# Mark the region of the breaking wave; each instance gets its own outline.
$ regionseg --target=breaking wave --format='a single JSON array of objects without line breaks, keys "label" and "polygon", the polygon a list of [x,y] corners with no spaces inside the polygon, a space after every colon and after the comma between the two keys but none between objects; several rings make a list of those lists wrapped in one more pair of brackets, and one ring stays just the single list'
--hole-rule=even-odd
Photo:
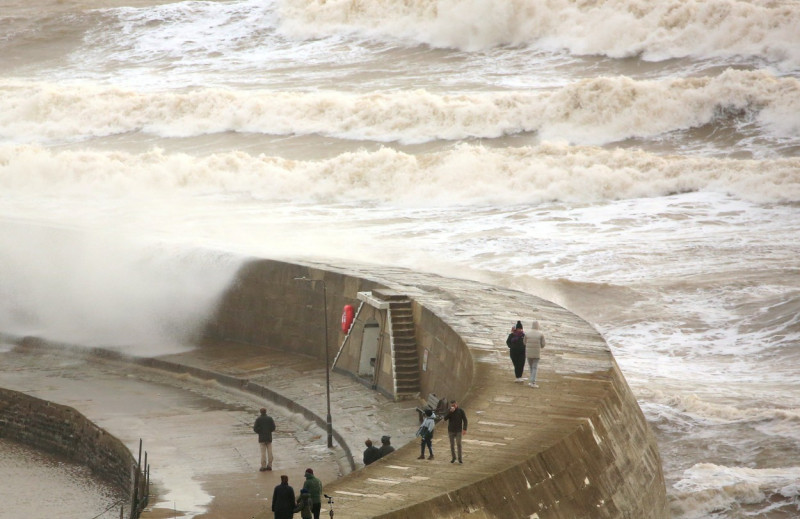
[{"label": "breaking wave", "polygon": [[730,467],[707,463],[699,463],[685,471],[683,479],[674,485],[676,493],[672,498],[673,513],[686,519],[700,519],[710,517],[718,517],[720,512],[734,510],[748,510],[742,516],[768,517],[771,512],[779,516],[793,516],[800,508],[800,486],[797,482],[800,477],[800,467],[757,469],[742,467]]},{"label": "breaking wave", "polygon": [[0,189],[35,196],[49,193],[91,197],[123,197],[150,196],[159,198],[168,194],[233,196],[275,201],[310,202],[334,202],[365,201],[416,206],[420,204],[460,205],[469,203],[522,204],[557,201],[582,203],[657,196],[694,191],[720,192],[757,202],[800,202],[800,158],[752,161],[727,159],[664,157],[640,151],[576,147],[560,144],[498,149],[462,144],[449,151],[412,155],[388,148],[347,153],[320,161],[299,161],[234,151],[198,157],[182,153],[166,153],[158,148],[142,154],[83,150],[54,151],[31,145],[0,145]]},{"label": "breaking wave", "polygon": [[655,61],[681,57],[758,57],[791,69],[800,66],[800,33],[796,29],[800,14],[800,6],[796,2],[723,0],[699,1],[672,0],[661,2],[642,0],[611,0],[591,1],[555,0],[547,2],[532,0],[511,0],[499,3],[482,0],[284,0],[277,5],[283,19],[282,30],[295,36],[311,38],[340,34],[352,34],[374,38],[396,38],[440,47],[476,51],[503,45],[531,45],[552,49],[567,49],[576,55],[604,55],[615,58],[638,56]]},{"label": "breaking wave", "polygon": [[7,81],[0,83],[0,137],[18,142],[72,141],[135,132],[170,138],[229,132],[275,135],[323,135],[342,139],[410,143],[477,138],[492,138],[537,131],[541,139],[596,145],[632,138],[654,138],[665,133],[704,126],[733,117],[749,124],[754,121],[764,132],[781,139],[800,140],[800,82],[793,78],[779,78],[762,71],[729,70],[716,77],[637,81],[626,77],[602,77],[578,81],[553,90],[474,93],[444,95],[423,90],[375,93],[238,91],[208,87],[182,92],[145,92],[86,84],[71,85]]}]

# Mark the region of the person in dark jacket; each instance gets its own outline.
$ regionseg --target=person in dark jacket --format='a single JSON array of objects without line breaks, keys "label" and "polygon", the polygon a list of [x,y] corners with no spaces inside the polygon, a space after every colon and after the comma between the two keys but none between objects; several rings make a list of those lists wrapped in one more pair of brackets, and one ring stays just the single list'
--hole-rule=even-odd
[{"label": "person in dark jacket", "polygon": [[294,490],[288,483],[288,475],[280,475],[281,483],[275,487],[272,500],[272,509],[275,519],[292,519],[295,509],[295,494]]},{"label": "person in dark jacket", "polygon": [[[448,434],[450,442],[451,452],[451,463],[455,463],[456,458],[461,465],[462,461],[462,435],[467,432],[468,421],[465,412],[460,408],[455,400],[451,400],[449,408],[443,419],[448,422]],[[456,444],[457,446],[457,458],[456,455]]]},{"label": "person in dark jacket", "polygon": [[394,452],[395,448],[390,445],[390,436],[386,435],[381,437],[381,442],[382,444],[379,450],[380,456],[382,458],[393,452]]},{"label": "person in dark jacket", "polygon": [[274,420],[267,413],[265,408],[260,408],[260,415],[256,420],[253,428],[254,432],[258,434],[258,439],[261,450],[261,466],[260,471],[271,471],[273,462],[272,439],[272,434],[276,429]]},{"label": "person in dark jacket", "polygon": [[523,326],[521,321],[517,321],[516,325],[508,336],[506,342],[509,349],[510,356],[514,369],[516,382],[524,382],[522,376],[526,360],[526,337],[523,331]]},{"label": "person in dark jacket", "polygon": [[365,466],[366,466],[376,461],[381,458],[381,454],[378,448],[374,446],[372,441],[368,438],[365,442],[366,448],[363,454],[363,462]]}]

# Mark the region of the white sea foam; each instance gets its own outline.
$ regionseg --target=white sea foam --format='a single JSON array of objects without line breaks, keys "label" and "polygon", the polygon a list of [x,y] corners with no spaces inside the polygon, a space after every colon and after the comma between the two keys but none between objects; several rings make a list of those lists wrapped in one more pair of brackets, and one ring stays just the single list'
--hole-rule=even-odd
[{"label": "white sea foam", "polygon": [[424,155],[410,155],[386,148],[378,151],[347,153],[321,161],[296,161],[237,152],[219,153],[201,157],[155,150],[142,154],[96,151],[52,151],[36,146],[0,145],[0,184],[3,190],[14,190],[23,202],[24,195],[39,196],[46,193],[56,196],[70,195],[74,201],[108,196],[133,199],[150,197],[147,203],[159,205],[172,194],[242,196],[274,201],[315,202],[379,201],[404,205],[520,204],[546,201],[589,202],[660,196],[676,192],[703,191],[733,194],[747,200],[770,202],[800,201],[800,158],[765,161],[665,157],[639,152],[548,144],[535,147],[494,149],[462,144],[453,150]]},{"label": "white sea foam", "polygon": [[262,39],[271,32],[276,21],[271,2],[263,0],[241,0],[232,2],[186,1],[173,2],[142,8],[109,8],[96,11],[104,17],[102,26],[88,32],[86,42],[90,47],[99,46],[101,50],[112,53],[117,59],[149,58],[170,56],[178,58],[182,55],[208,56],[212,52],[240,49],[245,40],[250,47],[263,43]]},{"label": "white sea foam", "polygon": [[755,56],[792,68],[800,67],[800,33],[796,30],[800,14],[800,6],[795,2],[726,0],[698,1],[673,0],[661,2],[642,0],[607,0],[596,2],[513,0],[500,3],[481,0],[371,0],[367,1],[333,0],[320,1],[284,0],[278,6],[283,17],[282,30],[295,37],[313,38],[339,34],[353,34],[375,38],[395,38],[432,45],[474,51],[498,46],[531,44],[547,48],[566,48],[577,54],[601,54],[616,58],[639,56],[651,60],[690,56],[706,57]]},{"label": "white sea foam", "polygon": [[[800,488],[797,483],[800,478],[800,467],[792,467],[761,469],[742,467],[731,467],[708,463],[699,463],[685,471],[683,479],[674,485],[677,495],[673,497],[673,512],[686,519],[698,519],[708,517],[711,513],[724,511],[745,505],[759,505],[754,515],[758,516],[758,512],[767,512],[771,509],[781,508],[786,512],[797,511]],[[771,502],[763,503],[769,495]]]},{"label": "white sea foam", "polygon": [[[800,424],[800,408],[768,408],[761,406],[743,407],[704,398],[695,394],[674,394],[670,395],[662,395],[664,398],[663,403],[701,423],[727,424],[747,422],[762,427],[766,433],[766,424],[777,425],[782,432],[789,432],[788,437],[800,440],[800,431],[791,433],[793,429],[797,431]],[[798,403],[784,400],[784,395],[775,395],[776,399],[789,404]],[[730,402],[743,403],[740,399],[729,398]],[[657,397],[657,401],[662,400]]]},{"label": "white sea foam", "polygon": [[764,129],[778,137],[800,141],[800,81],[793,78],[777,78],[765,72],[729,70],[716,77],[639,81],[623,77],[604,77],[582,80],[554,90],[442,95],[423,90],[377,93],[237,91],[212,87],[184,92],[145,92],[87,84],[72,85],[2,81],[0,85],[0,137],[19,142],[62,141],[139,132],[164,137],[185,137],[224,132],[240,132],[274,135],[325,135],[344,139],[410,143],[471,138],[490,138],[536,131],[544,140],[562,139],[581,144],[601,144],[633,137],[652,138],[665,133],[712,124],[718,119],[749,113]]}]

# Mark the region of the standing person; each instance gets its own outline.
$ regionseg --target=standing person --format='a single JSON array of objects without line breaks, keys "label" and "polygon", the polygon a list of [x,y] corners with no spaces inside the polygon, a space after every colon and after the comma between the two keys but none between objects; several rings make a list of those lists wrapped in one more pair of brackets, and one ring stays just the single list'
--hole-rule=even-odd
[{"label": "standing person", "polygon": [[[455,463],[457,458],[460,465],[462,462],[462,435],[467,432],[468,421],[465,412],[460,408],[455,400],[451,400],[449,410],[445,415],[444,420],[448,421],[448,434],[450,442],[451,452],[451,463]],[[458,457],[456,458],[456,444]]]},{"label": "standing person", "polygon": [[428,409],[424,412],[426,417],[423,421],[418,432],[418,435],[421,439],[421,453],[418,459],[425,459],[424,453],[426,445],[429,451],[429,460],[434,459],[434,455],[432,451],[432,440],[434,431],[435,423],[434,415],[432,410]]},{"label": "standing person", "polygon": [[529,386],[533,388],[537,388],[539,387],[536,383],[536,379],[541,350],[545,347],[545,341],[543,333],[539,329],[539,324],[537,320],[532,322],[531,330],[528,336],[530,339],[526,345],[526,354],[530,371]]},{"label": "standing person", "polygon": [[313,506],[311,497],[309,492],[306,488],[302,488],[296,504],[293,509],[294,512],[300,512],[303,519],[311,519],[313,516]]},{"label": "standing person", "polygon": [[382,458],[393,452],[394,452],[395,448],[390,445],[390,436],[385,435],[381,437],[381,442],[382,444],[379,450],[381,457]]},{"label": "standing person", "polygon": [[380,450],[372,444],[374,443],[368,438],[365,442],[366,448],[363,454],[363,462],[365,466],[366,466],[381,458]]},{"label": "standing person", "polygon": [[523,326],[521,321],[517,321],[516,325],[508,336],[506,342],[510,351],[510,355],[514,368],[516,382],[521,383],[525,381],[522,377],[525,363],[526,352],[526,337],[523,331]]},{"label": "standing person", "polygon": [[276,429],[274,420],[267,413],[265,408],[260,408],[260,415],[256,420],[253,427],[254,432],[258,434],[258,439],[261,450],[261,466],[260,471],[271,471],[273,462],[272,439],[272,434]]},{"label": "standing person", "polygon": [[280,475],[281,483],[275,487],[272,500],[272,509],[275,519],[292,519],[295,509],[295,494],[294,490],[288,483],[288,475]]},{"label": "standing person", "polygon": [[312,504],[312,511],[314,519],[319,519],[321,508],[321,499],[323,491],[323,486],[320,480],[314,476],[313,469],[307,468],[305,472],[305,482],[302,489],[305,490],[309,493]]}]

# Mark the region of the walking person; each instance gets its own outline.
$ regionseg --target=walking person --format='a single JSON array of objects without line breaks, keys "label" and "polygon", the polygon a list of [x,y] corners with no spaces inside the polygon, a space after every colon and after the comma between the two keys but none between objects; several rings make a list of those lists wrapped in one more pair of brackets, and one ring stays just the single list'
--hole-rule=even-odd
[{"label": "walking person", "polygon": [[363,454],[363,462],[365,466],[369,465],[374,462],[381,458],[380,450],[372,444],[374,443],[368,438],[365,442],[366,448]]},{"label": "walking person", "polygon": [[303,490],[306,490],[310,495],[312,506],[312,512],[314,519],[319,519],[321,508],[321,499],[323,491],[323,486],[321,480],[315,477],[314,474],[313,469],[307,468],[305,472],[305,482],[303,486]]},{"label": "walking person", "polygon": [[426,417],[423,421],[419,429],[417,434],[421,439],[421,453],[418,459],[425,459],[425,447],[427,446],[429,453],[428,459],[431,460],[435,458],[432,449],[432,440],[434,432],[435,422],[433,411],[428,408],[425,412]]},{"label": "walking person", "polygon": [[291,519],[295,511],[295,494],[294,490],[288,483],[288,475],[280,475],[281,483],[275,487],[273,494],[271,510],[274,512],[274,519]]},{"label": "walking person", "polygon": [[[460,408],[455,400],[451,400],[449,410],[444,416],[444,420],[448,421],[448,434],[450,442],[451,454],[452,458],[450,463],[455,463],[456,458],[461,465],[462,461],[462,435],[467,432],[468,421],[465,412]],[[456,455],[456,445],[457,447],[457,458]]]},{"label": "walking person", "polygon": [[525,381],[522,377],[524,369],[526,354],[526,338],[521,321],[517,321],[516,325],[508,336],[506,342],[509,349],[510,357],[514,367],[515,377],[515,382],[521,383]]},{"label": "walking person", "polygon": [[258,439],[261,451],[261,466],[260,471],[271,471],[273,462],[272,439],[272,434],[276,429],[274,419],[268,415],[265,408],[260,408],[260,415],[255,421],[253,428],[254,432],[258,434]]},{"label": "walking person", "polygon": [[545,348],[545,339],[543,334],[539,329],[539,324],[537,320],[532,322],[531,330],[527,336],[529,340],[527,341],[526,348],[526,354],[528,362],[530,374],[528,385],[533,388],[537,388],[539,387],[536,382],[539,360],[540,360],[541,349]]}]

